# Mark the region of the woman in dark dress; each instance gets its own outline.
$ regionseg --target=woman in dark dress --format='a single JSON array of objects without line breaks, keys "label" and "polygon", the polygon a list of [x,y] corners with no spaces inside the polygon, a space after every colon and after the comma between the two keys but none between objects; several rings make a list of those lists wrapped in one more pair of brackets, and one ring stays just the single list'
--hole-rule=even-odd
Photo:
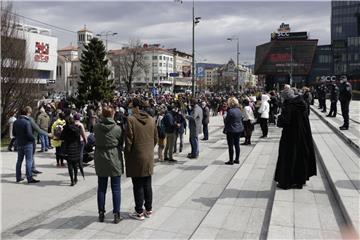
[{"label": "woman in dark dress", "polygon": [[282,92],[282,97],[284,100],[281,114],[278,119],[278,127],[283,127],[279,148],[279,152],[275,175],[275,181],[278,182],[278,187],[283,189],[296,188],[301,189],[306,182],[312,176],[316,175],[316,161],[310,124],[307,112],[307,105],[302,96],[300,95],[295,95],[292,89],[287,88]]},{"label": "woman in dark dress", "polygon": [[67,160],[68,170],[71,182],[70,186],[74,186],[78,181],[77,176],[78,170],[77,170],[80,159],[80,153],[81,149],[80,140],[80,128],[76,125],[74,120],[70,115],[65,118],[66,123],[61,134],[60,138],[63,142],[61,147],[62,149],[61,151],[63,155],[65,160]]}]

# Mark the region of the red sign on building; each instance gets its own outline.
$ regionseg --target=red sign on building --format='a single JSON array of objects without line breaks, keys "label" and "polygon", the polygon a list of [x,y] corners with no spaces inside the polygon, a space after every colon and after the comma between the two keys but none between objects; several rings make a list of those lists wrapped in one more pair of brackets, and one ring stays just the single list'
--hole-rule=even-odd
[{"label": "red sign on building", "polygon": [[270,61],[273,62],[287,62],[291,61],[291,54],[287,53],[273,53],[275,54],[270,54]]},{"label": "red sign on building", "polygon": [[35,56],[34,58],[35,62],[46,62],[46,64],[49,60],[49,44],[47,43],[40,42],[36,42],[35,47]]}]

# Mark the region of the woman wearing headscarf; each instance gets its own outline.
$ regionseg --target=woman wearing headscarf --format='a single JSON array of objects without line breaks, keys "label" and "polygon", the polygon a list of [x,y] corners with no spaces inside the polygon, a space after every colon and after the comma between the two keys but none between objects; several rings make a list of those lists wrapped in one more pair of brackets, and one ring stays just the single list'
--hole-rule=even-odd
[{"label": "woman wearing headscarf", "polygon": [[[224,163],[228,165],[239,164],[240,150],[240,138],[241,132],[245,130],[244,129],[242,121],[242,114],[239,107],[239,103],[237,99],[234,97],[229,97],[227,105],[228,103],[229,108],[227,112],[226,116],[224,120],[225,125],[224,132],[226,134],[229,153],[229,161]],[[234,153],[234,147],[235,149],[235,161],[233,157]]]},{"label": "woman wearing headscarf", "polygon": [[300,95],[295,95],[293,90],[288,87],[286,87],[281,95],[283,102],[282,110],[277,122],[278,126],[283,128],[279,147],[279,152],[275,175],[275,181],[278,182],[278,187],[283,189],[296,188],[301,189],[306,182],[312,176],[316,175],[316,161],[310,124],[307,112],[307,105],[302,96]]}]

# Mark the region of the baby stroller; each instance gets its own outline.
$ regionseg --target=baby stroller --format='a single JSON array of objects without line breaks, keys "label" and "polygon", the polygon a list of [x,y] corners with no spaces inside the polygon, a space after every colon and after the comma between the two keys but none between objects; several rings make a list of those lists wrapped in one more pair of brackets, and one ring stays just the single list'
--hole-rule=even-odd
[{"label": "baby stroller", "polygon": [[84,163],[88,163],[94,159],[94,155],[95,141],[95,137],[93,133],[92,133],[88,136],[87,140],[87,144],[84,146],[83,161]]}]

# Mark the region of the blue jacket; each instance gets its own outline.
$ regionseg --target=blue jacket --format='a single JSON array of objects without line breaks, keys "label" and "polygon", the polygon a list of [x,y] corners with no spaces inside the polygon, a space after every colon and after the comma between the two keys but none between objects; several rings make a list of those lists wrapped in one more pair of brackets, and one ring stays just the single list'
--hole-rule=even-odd
[{"label": "blue jacket", "polygon": [[227,133],[239,133],[243,131],[244,129],[242,121],[243,117],[241,112],[239,108],[230,108],[227,112],[227,114],[224,120],[225,124],[225,129],[223,130]]},{"label": "blue jacket", "polygon": [[176,128],[174,116],[172,111],[167,111],[162,121],[163,121],[165,128],[165,132],[168,133],[175,133]]},{"label": "blue jacket", "polygon": [[34,144],[32,143],[36,140],[35,139],[33,135],[33,132],[31,124],[30,119],[25,116],[21,115],[14,123],[13,128],[13,135],[15,136],[17,143],[18,146],[24,146],[30,144]]}]

